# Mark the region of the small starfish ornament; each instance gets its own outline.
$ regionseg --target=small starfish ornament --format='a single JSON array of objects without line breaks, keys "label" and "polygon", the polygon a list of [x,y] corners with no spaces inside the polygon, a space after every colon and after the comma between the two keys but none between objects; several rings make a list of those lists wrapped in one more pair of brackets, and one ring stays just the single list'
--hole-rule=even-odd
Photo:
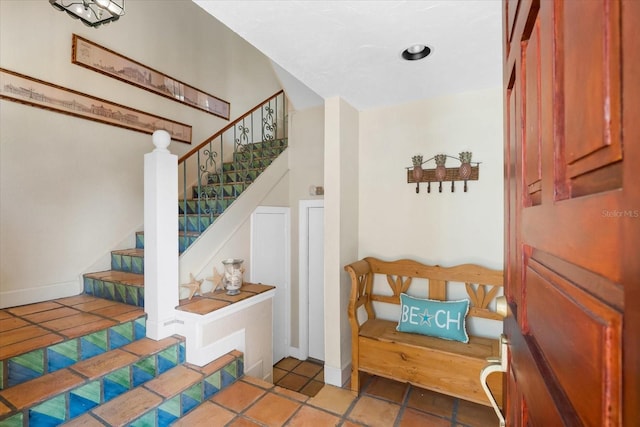
[{"label": "small starfish ornament", "polygon": [[219,287],[223,287],[222,278],[223,280],[223,275],[220,274],[214,266],[213,271],[213,277],[209,277],[205,280],[212,282],[213,286],[213,288],[211,292],[215,292]]},{"label": "small starfish ornament", "polygon": [[186,284],[182,284],[179,286],[185,288],[189,289],[189,294],[188,299],[191,300],[194,295],[197,294],[201,294],[201,286],[203,281],[202,279],[198,280],[197,281],[191,272],[190,275],[190,282]]}]

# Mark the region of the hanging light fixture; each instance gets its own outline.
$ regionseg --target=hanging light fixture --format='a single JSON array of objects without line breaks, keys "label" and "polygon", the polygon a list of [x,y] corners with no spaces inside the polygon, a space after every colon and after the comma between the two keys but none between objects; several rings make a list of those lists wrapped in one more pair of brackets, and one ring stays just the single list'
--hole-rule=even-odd
[{"label": "hanging light fixture", "polygon": [[125,13],[124,6],[124,0],[49,0],[51,5],[58,10],[67,12],[72,17],[80,20],[86,25],[92,27],[97,27],[103,24],[118,20]]}]

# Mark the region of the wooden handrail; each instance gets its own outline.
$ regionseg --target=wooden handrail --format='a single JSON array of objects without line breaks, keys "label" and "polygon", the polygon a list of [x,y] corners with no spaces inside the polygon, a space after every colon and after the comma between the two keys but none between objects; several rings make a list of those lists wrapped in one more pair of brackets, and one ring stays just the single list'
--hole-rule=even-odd
[{"label": "wooden handrail", "polygon": [[278,92],[262,101],[232,122],[227,125],[223,128],[205,140],[196,147],[192,149],[188,152],[179,158],[178,164],[182,163],[191,156],[211,141],[218,137],[231,128],[246,117],[250,115],[253,111],[260,107],[271,99],[275,98],[284,92],[283,90],[278,91]]}]

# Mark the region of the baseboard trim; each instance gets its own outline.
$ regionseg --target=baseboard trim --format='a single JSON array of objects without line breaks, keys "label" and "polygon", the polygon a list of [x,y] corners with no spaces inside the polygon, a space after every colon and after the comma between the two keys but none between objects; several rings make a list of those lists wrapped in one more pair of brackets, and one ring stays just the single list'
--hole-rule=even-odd
[{"label": "baseboard trim", "polygon": [[17,306],[51,300],[61,298],[79,295],[83,291],[81,281],[78,280],[53,284],[24,289],[0,292],[0,308],[4,308]]},{"label": "baseboard trim", "polygon": [[325,364],[324,369],[324,373],[325,383],[339,387],[343,387],[348,381],[350,377],[351,369],[351,363],[341,369],[336,367],[329,366]]}]

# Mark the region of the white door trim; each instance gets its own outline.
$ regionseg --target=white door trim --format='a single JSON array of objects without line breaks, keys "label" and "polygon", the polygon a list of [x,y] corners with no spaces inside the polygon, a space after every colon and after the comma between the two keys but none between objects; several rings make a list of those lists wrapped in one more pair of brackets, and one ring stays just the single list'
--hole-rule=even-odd
[{"label": "white door trim", "polygon": [[[291,320],[291,255],[291,242],[290,207],[280,207],[258,206],[251,215],[250,238],[250,255],[253,260],[255,256],[254,229],[255,216],[261,214],[279,214],[284,216],[284,233],[285,239],[284,246],[285,258],[284,262],[285,274],[285,282],[283,285],[285,293],[284,321],[285,325],[284,338],[284,347],[283,349],[285,357],[289,355],[290,350]],[[255,282],[253,275],[253,269],[250,267],[250,276],[249,281],[253,283]],[[275,312],[273,317],[275,318]]]},{"label": "white door trim", "polygon": [[308,213],[309,209],[314,208],[324,207],[324,199],[312,199],[310,200],[300,200],[299,203],[299,297],[299,315],[300,319],[299,336],[299,359],[304,360],[308,358],[309,346],[309,312],[308,307],[309,292],[308,269],[309,257],[308,248],[309,242],[308,240],[309,236],[307,232],[308,226]]}]

